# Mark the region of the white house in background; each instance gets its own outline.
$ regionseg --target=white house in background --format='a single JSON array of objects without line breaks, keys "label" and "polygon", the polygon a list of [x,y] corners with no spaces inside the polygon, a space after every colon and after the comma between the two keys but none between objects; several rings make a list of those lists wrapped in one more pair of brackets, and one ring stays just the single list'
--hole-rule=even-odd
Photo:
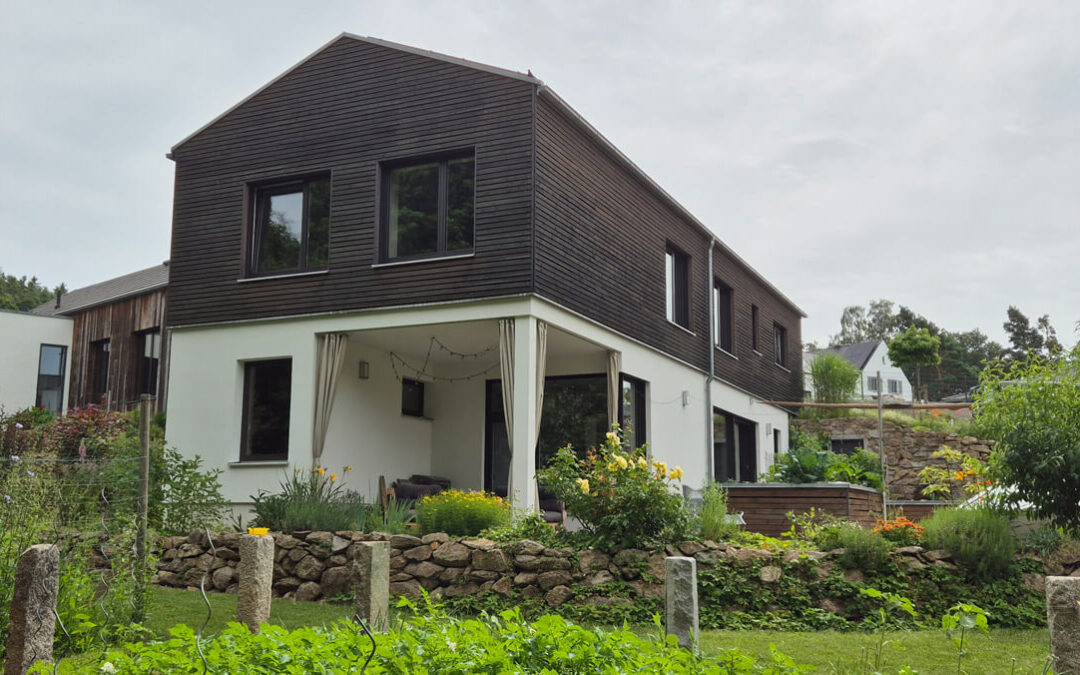
[{"label": "white house in background", "polygon": [[810,375],[810,365],[817,356],[828,353],[839,355],[858,369],[861,375],[856,395],[865,400],[876,400],[880,392],[884,401],[907,402],[912,400],[912,387],[904,372],[889,360],[887,343],[883,340],[876,340],[812,351],[804,351],[803,362],[805,377],[805,391],[809,396],[813,397],[813,385]]},{"label": "white house in background", "polygon": [[437,474],[461,489],[484,489],[510,496],[522,507],[536,504],[535,470],[556,448],[570,443],[583,450],[601,441],[613,422],[631,428],[632,442],[685,473],[684,483],[699,488],[706,479],[753,481],[788,444],[789,411],[773,402],[795,401],[801,393],[801,310],[727,247],[537,78],[376,39],[343,34],[175,146],[176,177],[167,320],[171,349],[167,441],[187,455],[200,454],[209,468],[221,468],[225,495],[239,507],[299,468],[353,466],[343,484],[374,499],[378,480]]},{"label": "white house in background", "polygon": [[66,393],[69,387],[70,372],[69,355],[73,334],[73,320],[67,317],[49,317],[9,310],[0,310],[0,409],[8,413],[33,406],[43,406],[59,414],[66,410]]}]

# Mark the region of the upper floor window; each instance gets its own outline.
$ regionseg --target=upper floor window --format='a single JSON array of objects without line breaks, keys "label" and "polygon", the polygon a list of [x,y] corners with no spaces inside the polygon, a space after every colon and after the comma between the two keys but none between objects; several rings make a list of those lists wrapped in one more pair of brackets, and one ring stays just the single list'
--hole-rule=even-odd
[{"label": "upper floor window", "polygon": [[156,329],[143,332],[139,334],[142,350],[137,366],[138,370],[139,393],[156,395],[161,354],[161,331]]},{"label": "upper floor window", "polygon": [[58,345],[41,344],[39,355],[39,367],[35,406],[44,407],[54,414],[62,413],[63,403],[64,378],[67,347]]},{"label": "upper floor window", "polygon": [[689,310],[689,265],[690,259],[688,255],[669,245],[666,254],[666,315],[668,320],[685,328],[689,329],[690,325]]},{"label": "upper floor window", "polygon": [[724,350],[733,354],[733,314],[732,289],[721,282],[715,281],[713,291],[713,295],[715,322],[715,345]]},{"label": "upper floor window", "polygon": [[382,235],[384,259],[394,259],[444,255],[468,251],[473,249],[475,185],[475,157],[470,155],[390,164],[384,170]]},{"label": "upper floor window", "polygon": [[326,269],[328,262],[331,184],[329,175],[311,178],[276,182],[259,185],[254,188],[252,244],[249,271],[253,275],[286,274]]},{"label": "upper floor window", "polygon": [[777,323],[774,323],[774,357],[777,364],[786,368],[788,362],[787,349],[787,332],[786,328]]},{"label": "upper floor window", "polygon": [[757,305],[751,305],[751,346],[754,351],[758,351],[759,347],[758,342],[758,316],[759,310]]},{"label": "upper floor window", "polygon": [[91,401],[96,404],[101,402],[108,391],[109,381],[110,351],[110,339],[105,339],[91,342],[88,355],[89,365],[89,390]]},{"label": "upper floor window", "polygon": [[240,459],[244,461],[273,460],[284,460],[288,458],[291,397],[291,359],[280,359],[248,362],[244,364],[242,439]]}]

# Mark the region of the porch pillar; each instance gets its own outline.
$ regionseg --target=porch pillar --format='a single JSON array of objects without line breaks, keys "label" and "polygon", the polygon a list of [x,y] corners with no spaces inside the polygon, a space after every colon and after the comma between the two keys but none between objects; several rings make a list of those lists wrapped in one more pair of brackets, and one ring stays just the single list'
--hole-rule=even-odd
[{"label": "porch pillar", "polygon": [[536,456],[536,441],[538,433],[536,394],[538,365],[537,354],[538,339],[537,332],[537,318],[530,316],[514,317],[513,412],[511,447],[512,451],[511,465],[510,498],[514,506],[521,509],[537,510],[538,498],[535,478]]}]

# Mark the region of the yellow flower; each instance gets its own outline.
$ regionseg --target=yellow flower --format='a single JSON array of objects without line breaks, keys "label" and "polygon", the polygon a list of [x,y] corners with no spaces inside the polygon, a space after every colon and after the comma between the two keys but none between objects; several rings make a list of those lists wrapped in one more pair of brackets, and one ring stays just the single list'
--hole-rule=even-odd
[{"label": "yellow flower", "polygon": [[616,455],[615,460],[619,467],[623,469],[628,469],[628,463],[625,457],[621,455]]},{"label": "yellow flower", "polygon": [[607,467],[609,471],[613,472],[617,471],[618,467],[618,465],[614,462],[610,462],[607,466]]},{"label": "yellow flower", "polygon": [[669,474],[669,478],[676,480],[683,478],[683,471],[680,466],[676,466],[673,470],[671,470]]},{"label": "yellow flower", "polygon": [[621,444],[621,440],[616,432],[613,431],[606,434],[606,438],[614,444],[614,445],[618,446]]},{"label": "yellow flower", "polygon": [[577,481],[579,486],[581,490],[584,494],[588,494],[590,489],[589,482],[587,479],[578,479]]},{"label": "yellow flower", "polygon": [[348,465],[344,467],[344,472],[351,472],[353,469],[354,468],[350,465]]},{"label": "yellow flower", "polygon": [[648,464],[645,458],[643,457],[639,457],[637,461],[637,465],[642,469],[646,469],[648,468]]},{"label": "yellow flower", "polygon": [[337,480],[337,474],[335,473],[331,473],[330,476],[330,478],[332,482]]},{"label": "yellow flower", "polygon": [[325,474],[325,470],[321,467],[318,467],[317,469],[317,473],[321,476]]}]

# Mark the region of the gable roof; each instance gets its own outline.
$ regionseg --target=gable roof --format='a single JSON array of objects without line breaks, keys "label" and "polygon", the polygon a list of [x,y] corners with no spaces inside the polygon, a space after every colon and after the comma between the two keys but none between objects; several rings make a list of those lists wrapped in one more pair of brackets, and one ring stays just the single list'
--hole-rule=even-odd
[{"label": "gable roof", "polygon": [[705,233],[716,246],[742,266],[782,301],[804,318],[808,315],[765,277],[727,245],[707,226],[680,203],[572,107],[541,80],[530,73],[523,73],[377,38],[342,32],[298,62],[172,146],[166,157],[173,160],[173,154],[177,149],[293,72],[335,43],[345,39],[354,40],[469,68],[483,72],[524,82],[536,86],[537,96],[543,96],[553,103],[575,123],[615,161],[629,171],[677,213]]},{"label": "gable roof", "polygon": [[831,353],[840,356],[860,370],[863,370],[878,346],[885,341],[880,340],[870,341],[846,345],[828,347],[824,349],[807,352],[808,360],[811,360],[820,354]]},{"label": "gable roof", "polygon": [[60,296],[59,301],[51,300],[31,310],[33,314],[44,316],[62,316],[103,304],[166,287],[169,279],[168,260],[162,264],[68,292]]}]

